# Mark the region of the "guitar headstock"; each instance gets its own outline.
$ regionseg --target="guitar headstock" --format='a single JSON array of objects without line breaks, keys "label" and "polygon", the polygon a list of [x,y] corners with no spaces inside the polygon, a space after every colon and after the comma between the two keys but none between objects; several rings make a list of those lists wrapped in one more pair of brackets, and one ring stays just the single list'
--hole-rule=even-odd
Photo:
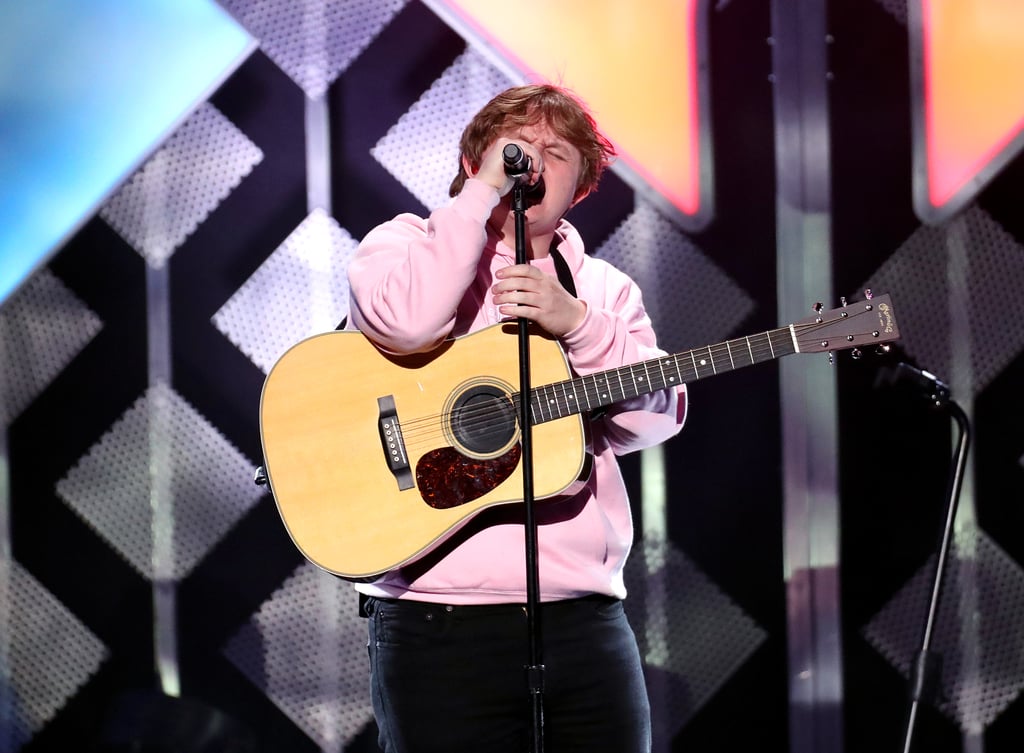
[{"label": "guitar headstock", "polygon": [[834,351],[870,345],[879,345],[896,340],[900,336],[889,294],[871,296],[865,301],[847,304],[835,309],[819,312],[792,325],[800,353],[805,353]]}]

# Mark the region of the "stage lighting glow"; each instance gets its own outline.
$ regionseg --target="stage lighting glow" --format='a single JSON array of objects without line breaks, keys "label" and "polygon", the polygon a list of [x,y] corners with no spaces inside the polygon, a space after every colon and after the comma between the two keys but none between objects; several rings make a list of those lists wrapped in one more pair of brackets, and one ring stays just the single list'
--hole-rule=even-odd
[{"label": "stage lighting glow", "polygon": [[939,223],[966,205],[997,172],[1019,153],[1024,143],[1024,49],[1021,32],[1024,27],[1024,3],[1008,0],[917,0],[909,7],[915,83],[914,100],[915,134],[915,203],[918,214],[928,222]]},{"label": "stage lighting glow", "polygon": [[702,65],[706,3],[701,0],[648,0],[642,3],[626,3],[619,0],[523,0],[513,8],[487,0],[433,0],[432,4],[465,33],[493,51],[517,78],[565,85],[586,100],[603,130],[617,147],[626,178],[643,188],[651,188],[680,213],[684,223],[696,228],[711,215],[710,152],[706,83]]},{"label": "stage lighting glow", "polygon": [[89,0],[35,0],[27,3],[0,3],[0,176],[0,304],[95,212],[101,204],[230,72],[256,47],[251,37],[212,0]]}]

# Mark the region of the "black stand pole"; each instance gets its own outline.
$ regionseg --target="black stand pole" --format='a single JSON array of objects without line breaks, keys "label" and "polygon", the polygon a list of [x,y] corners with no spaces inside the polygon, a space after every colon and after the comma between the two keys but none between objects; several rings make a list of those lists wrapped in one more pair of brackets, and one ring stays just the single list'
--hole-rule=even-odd
[{"label": "black stand pole", "polygon": [[957,508],[970,439],[970,424],[967,415],[950,397],[948,387],[932,375],[902,363],[897,366],[897,378],[914,384],[923,389],[936,408],[947,410],[958,425],[959,439],[954,463],[949,479],[944,526],[939,547],[929,607],[920,648],[911,666],[910,677],[910,705],[905,734],[903,752],[910,753],[913,735],[921,702],[932,697],[938,682],[941,666],[941,656],[931,651],[931,647],[941,595],[946,563],[951,545]]},{"label": "black stand pole", "polygon": [[[544,725],[543,713],[544,667],[542,662],[537,537],[536,521],[534,516],[532,430],[529,337],[529,320],[519,316],[518,327],[520,373],[520,424],[523,471],[523,498],[525,509],[526,575],[527,599],[526,612],[529,662],[526,668],[528,689],[531,703],[531,753],[543,753],[544,747],[543,737]],[[525,233],[526,187],[523,180],[517,180],[512,190],[512,207],[515,223],[516,264],[528,263]]]}]

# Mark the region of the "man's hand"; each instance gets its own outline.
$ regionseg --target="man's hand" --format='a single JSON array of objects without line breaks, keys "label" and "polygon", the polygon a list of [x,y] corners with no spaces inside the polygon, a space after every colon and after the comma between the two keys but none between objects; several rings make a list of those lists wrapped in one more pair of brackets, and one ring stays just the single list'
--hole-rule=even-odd
[{"label": "man's hand", "polygon": [[573,330],[582,322],[586,311],[586,304],[570,295],[557,279],[528,264],[521,264],[500,269],[495,273],[499,280],[492,288],[495,303],[502,314],[511,317],[523,317],[535,322],[552,335],[561,337]]},{"label": "man's hand", "polygon": [[500,137],[488,147],[482,156],[480,168],[475,171],[469,165],[464,163],[468,174],[493,186],[501,196],[505,196],[510,191],[514,184],[513,179],[506,175],[504,161],[502,153],[505,146],[510,143],[518,144],[530,159],[530,170],[528,183],[532,184],[538,181],[543,170],[543,158],[533,145],[523,140]]}]

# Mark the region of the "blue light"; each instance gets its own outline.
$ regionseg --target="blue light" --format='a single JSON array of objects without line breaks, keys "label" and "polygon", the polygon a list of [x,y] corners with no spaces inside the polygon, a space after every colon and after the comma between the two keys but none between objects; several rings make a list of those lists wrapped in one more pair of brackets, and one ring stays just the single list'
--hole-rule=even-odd
[{"label": "blue light", "polygon": [[35,0],[26,3],[0,3],[0,304],[94,214],[110,195],[166,138],[255,48],[254,40],[213,0]]}]

